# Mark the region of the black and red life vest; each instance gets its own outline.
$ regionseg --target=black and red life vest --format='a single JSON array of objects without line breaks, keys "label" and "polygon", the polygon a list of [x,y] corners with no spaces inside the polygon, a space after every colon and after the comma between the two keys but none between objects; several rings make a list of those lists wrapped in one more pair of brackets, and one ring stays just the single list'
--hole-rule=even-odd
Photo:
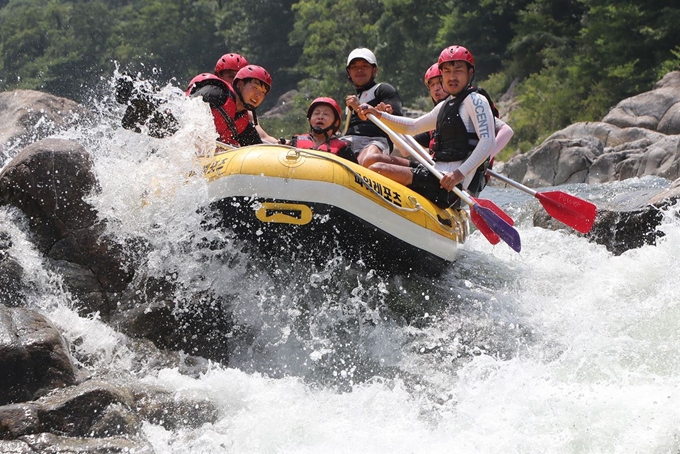
[{"label": "black and red life vest", "polygon": [[486,91],[475,87],[469,86],[452,99],[446,100],[439,113],[437,120],[437,128],[433,135],[434,142],[432,146],[433,156],[433,160],[443,162],[462,161],[471,155],[480,139],[475,132],[469,132],[460,115],[460,106],[470,93],[477,92],[486,97],[492,109],[494,116],[498,116],[498,112]]},{"label": "black and red life vest", "polygon": [[247,110],[237,111],[236,95],[232,88],[228,86],[229,89],[226,101],[221,106],[211,105],[211,110],[216,128],[220,136],[220,140],[224,143],[237,146],[242,145],[239,139],[240,135],[245,131],[250,124],[250,121]]},{"label": "black and red life vest", "polygon": [[211,74],[202,74],[195,77],[190,84],[187,94],[193,96],[201,96],[205,102],[209,103],[215,126],[219,135],[219,140],[227,144],[237,146],[249,145],[255,143],[261,143],[251,122],[247,110],[237,111],[237,96],[231,85]]}]

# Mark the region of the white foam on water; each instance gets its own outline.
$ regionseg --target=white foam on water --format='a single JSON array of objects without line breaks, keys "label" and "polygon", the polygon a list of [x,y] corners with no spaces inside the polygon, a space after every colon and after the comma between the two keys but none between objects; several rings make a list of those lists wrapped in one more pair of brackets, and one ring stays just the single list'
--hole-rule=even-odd
[{"label": "white foam on water", "polygon": [[[141,237],[150,247],[145,271],[161,276],[175,272],[175,281],[194,291],[211,289],[232,294],[239,322],[255,327],[253,345],[240,351],[231,367],[214,367],[199,377],[186,376],[174,369],[152,369],[141,373],[143,381],[168,388],[179,396],[208,400],[219,410],[216,422],[171,431],[146,422],[143,429],[157,453],[451,453],[667,453],[680,451],[680,313],[675,280],[680,273],[680,224],[670,213],[661,229],[665,236],[654,246],[644,246],[617,256],[580,236],[531,226],[529,213],[537,205],[522,198],[503,206],[516,218],[524,247],[519,255],[503,244],[492,246],[476,231],[462,249],[460,259],[439,280],[427,281],[414,291],[412,278],[401,278],[401,285],[386,278],[346,272],[342,264],[325,269],[260,272],[247,265],[228,267],[196,247],[204,234],[231,244],[226,237],[204,231],[197,208],[206,202],[206,182],[190,175],[200,170],[194,150],[215,134],[209,114],[199,100],[175,100],[181,128],[177,135],[160,141],[113,126],[69,133],[88,144],[102,189],[89,200],[109,224],[108,232],[119,238]],[[81,317],[25,238],[24,227],[8,211],[1,211],[0,222],[10,224],[13,252],[50,301],[38,304],[51,317],[94,372],[135,367],[122,335],[93,316]],[[659,181],[642,180],[576,189],[599,201],[635,187],[654,187]],[[401,293],[426,312],[408,324],[398,317],[389,318],[385,305]],[[281,274],[292,271],[295,277],[287,281]]]}]

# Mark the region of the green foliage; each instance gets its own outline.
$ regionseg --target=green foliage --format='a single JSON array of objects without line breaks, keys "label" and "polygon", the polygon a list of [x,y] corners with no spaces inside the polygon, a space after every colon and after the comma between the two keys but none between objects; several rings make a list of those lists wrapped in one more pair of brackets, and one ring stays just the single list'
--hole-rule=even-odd
[{"label": "green foliage", "polygon": [[156,68],[176,77],[181,85],[187,84],[191,77],[201,72],[212,72],[216,61],[224,53],[220,41],[217,37],[217,30],[214,20],[216,3],[211,1],[176,0],[170,3],[158,0],[144,0],[127,5],[118,13],[122,15],[108,41],[113,51],[112,57],[126,66],[132,66],[142,64],[150,68]]},{"label": "green foliage", "polygon": [[439,0],[383,0],[384,11],[377,23],[379,40],[374,49],[380,65],[380,80],[388,82],[397,88],[404,103],[414,103],[417,98],[428,94],[423,82],[424,73],[432,64],[437,62],[441,47],[435,43],[441,17],[446,11],[444,3]]},{"label": "green foliage", "polygon": [[272,73],[273,79],[272,91],[261,108],[266,109],[275,103],[278,97],[290,89],[295,88],[300,77],[300,71],[295,68],[301,52],[301,45],[289,45],[288,36],[294,25],[295,17],[292,7],[295,0],[232,0],[219,8],[215,13],[216,33],[220,50],[211,56],[213,67],[218,57],[228,52],[237,52],[245,56],[250,63],[262,66]]},{"label": "green foliage", "polygon": [[82,86],[82,81],[79,76],[88,73],[96,75],[101,74],[101,64],[105,61],[107,49],[105,44],[110,25],[106,19],[106,5],[96,1],[87,3],[87,13],[82,6],[53,1],[31,2],[15,2],[10,3],[0,11],[0,69],[3,75],[0,85],[3,89],[14,88],[38,89],[64,96],[72,96],[77,100]]},{"label": "green foliage", "polygon": [[260,124],[271,136],[279,138],[282,137],[289,139],[294,135],[308,132],[310,127],[307,119],[305,115],[306,111],[299,109],[293,113],[279,117],[261,119]]},{"label": "green foliage", "polygon": [[0,0],[0,90],[23,88],[42,90],[83,102],[89,90],[113,75],[114,63],[162,82],[174,78],[181,87],[197,73],[213,71],[216,60],[226,52],[238,52],[273,74],[273,90],[262,107],[262,111],[273,105],[281,93],[298,88],[295,112],[282,119],[267,118],[262,125],[273,135],[298,133],[308,129],[304,113],[310,100],[319,95],[333,96],[340,103],[354,91],[345,71],[346,57],[353,48],[363,46],[372,49],[379,60],[379,80],[395,85],[407,107],[431,108],[422,79],[424,73],[446,45],[459,44],[470,48],[476,59],[476,82],[487,89],[497,102],[514,81],[518,98],[508,119],[515,132],[511,148],[529,149],[550,134],[576,121],[597,121],[618,101],[646,90],[670,70],[680,70],[680,5],[654,0],[384,0],[116,0]]},{"label": "green foliage", "polygon": [[559,70],[545,70],[540,73],[531,75],[517,87],[520,104],[520,107],[512,112],[511,125],[516,132],[513,141],[521,150],[526,151],[539,141],[544,139],[551,133],[568,125],[570,121],[570,113],[575,110],[578,104],[577,87],[572,86],[568,78],[561,77]]},{"label": "green foliage", "polygon": [[680,46],[676,46],[670,53],[674,56],[666,60],[661,63],[659,71],[657,73],[657,78],[661,78],[669,72],[674,71],[680,71]]},{"label": "green foliage", "polygon": [[490,74],[502,70],[508,44],[512,39],[514,35],[512,27],[517,21],[517,15],[527,6],[528,0],[472,0],[462,1],[448,0],[441,18],[441,23],[436,39],[437,48],[441,50],[450,45],[461,45],[469,49],[475,57],[476,69],[476,75],[478,79],[484,79]]},{"label": "green foliage", "polygon": [[289,36],[290,44],[303,46],[298,66],[304,78],[299,85],[301,92],[306,94],[308,101],[318,96],[331,96],[342,104],[346,96],[354,91],[347,78],[346,65],[346,57],[355,47],[368,47],[375,51],[380,65],[380,56],[376,49],[378,38],[375,22],[380,18],[382,11],[381,2],[377,0],[302,0],[293,5],[296,18],[294,27]]}]

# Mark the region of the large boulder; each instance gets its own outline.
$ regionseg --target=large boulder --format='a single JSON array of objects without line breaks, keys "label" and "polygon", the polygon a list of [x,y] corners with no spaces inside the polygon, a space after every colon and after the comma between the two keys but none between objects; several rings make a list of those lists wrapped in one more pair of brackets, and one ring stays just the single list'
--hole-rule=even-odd
[{"label": "large boulder", "polygon": [[22,308],[10,308],[0,305],[0,372],[0,405],[31,400],[53,389],[71,385],[75,383],[76,372],[68,351],[68,346],[59,332],[49,320],[33,310]]},{"label": "large boulder", "polygon": [[90,118],[91,113],[81,105],[68,99],[33,90],[16,90],[14,91],[0,93],[0,145],[0,154],[10,154],[10,150],[17,150],[30,143],[46,137],[58,131],[82,122],[85,118]]},{"label": "large boulder", "polygon": [[513,156],[502,169],[510,178],[535,187],[555,186],[567,183],[600,183],[650,175],[659,176],[673,180],[680,177],[680,72],[675,71],[668,74],[654,86],[652,91],[623,100],[606,115],[601,122],[583,122],[574,124],[552,134],[541,144],[527,153]]},{"label": "large boulder", "polygon": [[670,72],[655,85],[653,90],[624,100],[617,105],[604,117],[603,121],[622,128],[639,127],[671,135],[680,134],[680,72]]},{"label": "large boulder", "polygon": [[43,253],[64,276],[66,284],[81,301],[88,311],[98,311],[104,315],[109,313],[109,303],[106,294],[124,291],[134,272],[129,268],[123,248],[105,235],[105,224],[99,221],[96,212],[85,198],[98,189],[88,152],[75,141],[49,138],[39,141],[27,147],[7,165],[0,174],[0,205],[10,205],[18,208],[25,214],[39,251]]}]

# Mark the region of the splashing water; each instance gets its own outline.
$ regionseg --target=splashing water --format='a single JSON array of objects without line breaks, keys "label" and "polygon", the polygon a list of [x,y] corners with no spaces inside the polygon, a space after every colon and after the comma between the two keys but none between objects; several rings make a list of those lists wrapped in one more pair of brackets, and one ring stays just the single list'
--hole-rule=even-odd
[{"label": "splashing water", "polygon": [[[0,225],[12,239],[12,253],[29,273],[36,293],[28,302],[54,320],[74,347],[80,366],[100,375],[117,374],[174,390],[178,395],[210,400],[220,412],[216,423],[170,431],[147,422],[142,430],[159,453],[318,453],[393,453],[630,452],[663,453],[680,451],[680,309],[673,279],[680,273],[680,227],[675,206],[667,212],[659,243],[614,256],[604,248],[576,235],[533,227],[530,220],[537,203],[507,190],[488,188],[483,195],[505,208],[515,219],[524,245],[520,255],[501,244],[493,247],[476,231],[461,249],[460,258],[438,279],[377,273],[337,255],[322,265],[275,263],[267,266],[251,257],[230,233],[207,229],[198,207],[206,206],[207,188],[194,154],[206,150],[215,134],[210,114],[203,102],[171,97],[169,103],[181,123],[179,132],[168,139],[154,139],[119,128],[120,106],[100,103],[100,122],[75,128],[62,135],[82,142],[92,155],[101,190],[89,199],[108,224],[109,232],[121,240],[141,237],[148,246],[143,272],[180,282],[178,302],[207,290],[228,300],[235,319],[228,367],[214,364],[200,375],[187,375],[176,369],[143,364],[127,349],[125,337],[93,316],[81,317],[72,309],[73,301],[27,240],[27,227],[13,210],[0,210]],[[610,184],[562,188],[603,205],[609,200],[632,201],[669,184],[661,179],[636,179]]]}]

